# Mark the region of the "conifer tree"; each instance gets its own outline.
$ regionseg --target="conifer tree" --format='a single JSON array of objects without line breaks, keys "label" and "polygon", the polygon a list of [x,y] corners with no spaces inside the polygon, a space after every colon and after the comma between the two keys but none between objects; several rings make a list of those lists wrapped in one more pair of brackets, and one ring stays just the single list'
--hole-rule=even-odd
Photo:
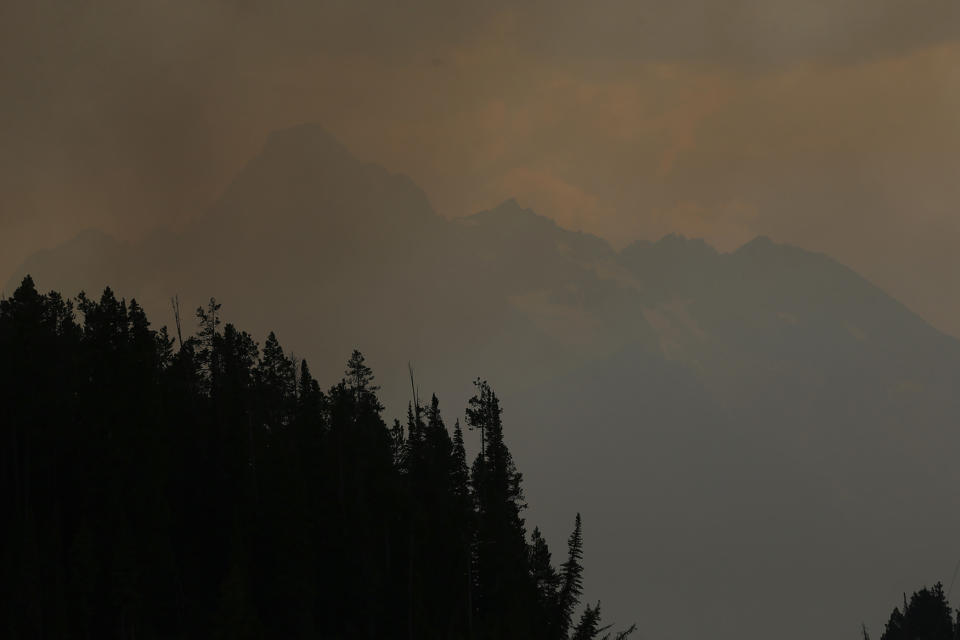
[{"label": "conifer tree", "polygon": [[451,481],[456,495],[465,499],[469,499],[469,471],[467,466],[465,446],[462,429],[458,419],[455,423],[454,434],[452,439],[453,451],[452,449],[453,463],[451,470],[452,477]]},{"label": "conifer tree", "polygon": [[196,308],[196,316],[199,326],[199,331],[196,339],[197,349],[196,347],[197,362],[200,368],[204,389],[209,393],[212,388],[216,365],[216,341],[219,334],[218,328],[221,323],[219,311],[222,305],[216,302],[215,298],[211,297],[206,308],[200,307]]},{"label": "conifer tree", "polygon": [[374,376],[372,370],[366,364],[365,359],[360,351],[354,349],[347,364],[344,381],[346,389],[353,393],[355,402],[357,407],[378,413],[384,409],[375,395],[380,387],[373,384]]},{"label": "conifer tree", "polygon": [[296,423],[298,427],[299,440],[302,446],[309,447],[314,457],[320,452],[316,447],[326,429],[326,398],[318,382],[311,374],[307,360],[303,359],[300,363],[300,370],[297,380],[296,405]]},{"label": "conifer tree", "polygon": [[557,602],[560,577],[551,562],[551,554],[546,541],[542,535],[539,528],[535,527],[531,535],[531,541],[529,547],[530,558],[529,563],[537,594],[538,615],[546,622],[539,636],[548,639],[559,637],[559,627],[557,619]]},{"label": "conifer tree", "polygon": [[599,602],[594,606],[587,605],[582,614],[570,637],[570,640],[595,640],[600,633],[607,629],[600,627],[600,604]]},{"label": "conifer tree", "polygon": [[472,483],[475,493],[477,517],[476,560],[478,587],[476,595],[477,619],[485,634],[495,638],[509,634],[528,637],[534,633],[535,624],[530,614],[536,599],[536,590],[529,570],[526,537],[521,511],[524,507],[521,484],[522,476],[517,470],[505,441],[498,397],[486,382],[477,380],[475,384],[478,392],[470,399],[467,415],[469,424],[484,433],[485,446],[474,462],[472,473]]},{"label": "conifer tree", "polygon": [[574,528],[568,539],[568,556],[560,571],[560,589],[558,595],[558,636],[565,639],[572,624],[573,614],[579,604],[583,586],[582,579],[583,570],[582,565],[583,552],[582,547],[582,526],[581,517],[578,512],[575,519]]},{"label": "conifer tree", "polygon": [[275,396],[272,401],[283,401],[294,397],[296,386],[296,380],[294,364],[284,353],[274,332],[270,332],[265,343],[257,371],[261,384],[274,392]]}]

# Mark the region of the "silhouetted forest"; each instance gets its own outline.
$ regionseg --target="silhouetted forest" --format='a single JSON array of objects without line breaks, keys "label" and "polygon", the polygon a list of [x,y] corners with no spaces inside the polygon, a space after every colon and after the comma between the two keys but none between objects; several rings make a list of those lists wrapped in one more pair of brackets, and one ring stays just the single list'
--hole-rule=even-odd
[{"label": "silhouetted forest", "polygon": [[[197,333],[189,337],[153,330],[139,304],[118,299],[108,287],[99,299],[39,293],[28,276],[12,296],[0,302],[0,405],[2,409],[0,456],[0,583],[0,635],[6,638],[390,638],[559,639],[624,638],[632,629],[615,633],[600,622],[600,603],[580,604],[583,593],[583,541],[579,514],[574,520],[563,562],[556,566],[540,530],[526,531],[522,479],[506,444],[498,397],[486,382],[478,380],[463,424],[445,425],[436,396],[422,404],[415,393],[404,422],[385,423],[372,372],[358,351],[349,358],[343,379],[324,391],[305,362],[286,355],[272,332],[261,349],[249,334],[222,320],[216,300],[196,311]],[[462,428],[479,431],[481,451],[469,465]]]},{"label": "silhouetted forest", "polygon": [[[938,583],[932,588],[925,588],[913,593],[908,602],[905,594],[902,611],[899,607],[893,609],[880,640],[960,640],[960,610],[955,618],[945,595],[942,584]],[[862,630],[863,640],[870,640],[870,635],[865,625]]]}]

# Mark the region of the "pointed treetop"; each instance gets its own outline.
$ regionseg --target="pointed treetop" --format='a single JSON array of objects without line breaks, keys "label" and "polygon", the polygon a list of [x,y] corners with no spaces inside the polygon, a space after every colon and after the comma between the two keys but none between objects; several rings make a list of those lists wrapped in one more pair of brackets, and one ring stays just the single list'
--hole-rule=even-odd
[{"label": "pointed treetop", "polygon": [[380,388],[372,384],[374,376],[371,368],[366,365],[364,355],[358,350],[354,349],[348,361],[345,373],[348,389],[357,393],[361,393],[367,391],[374,392]]}]

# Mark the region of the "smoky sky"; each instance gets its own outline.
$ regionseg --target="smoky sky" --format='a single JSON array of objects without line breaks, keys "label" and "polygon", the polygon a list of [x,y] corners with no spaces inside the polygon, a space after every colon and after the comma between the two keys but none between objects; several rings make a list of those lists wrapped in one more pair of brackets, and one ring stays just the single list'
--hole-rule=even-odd
[{"label": "smoky sky", "polygon": [[960,271],[960,184],[955,177],[960,150],[960,3],[953,0],[811,0],[527,2],[204,2],[38,1],[0,4],[0,272],[8,274],[26,257],[92,226],[130,240],[157,226],[176,227],[204,212],[271,131],[302,122],[320,122],[359,157],[411,176],[443,216],[464,216],[511,197],[570,228],[594,232],[618,246],[675,232],[704,238],[726,251],[760,234],[830,254],[868,277],[940,328],[960,336],[960,299],[953,294]]}]

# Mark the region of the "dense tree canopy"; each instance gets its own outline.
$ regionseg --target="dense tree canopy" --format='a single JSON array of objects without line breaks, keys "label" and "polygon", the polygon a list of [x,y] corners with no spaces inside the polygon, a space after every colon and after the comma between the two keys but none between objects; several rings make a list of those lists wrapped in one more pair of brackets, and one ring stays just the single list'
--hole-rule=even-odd
[{"label": "dense tree canopy", "polygon": [[941,583],[937,583],[933,588],[923,588],[912,595],[908,603],[905,597],[903,611],[894,607],[880,640],[960,640],[960,619],[955,620]]},{"label": "dense tree canopy", "polygon": [[82,294],[73,302],[56,293],[40,294],[29,276],[11,297],[0,302],[0,635],[6,638],[439,638],[568,640],[613,637],[600,623],[600,603],[586,607],[574,624],[582,592],[582,534],[579,514],[560,570],[553,567],[547,543],[537,528],[527,537],[520,474],[507,447],[499,402],[490,385],[479,380],[466,413],[467,426],[482,433],[482,449],[470,468],[459,420],[450,434],[435,396],[425,406],[414,396],[405,424],[385,424],[373,373],[357,350],[349,358],[343,379],[324,392],[305,362],[287,356],[272,332],[261,350],[250,335],[223,321],[216,300],[197,310],[198,332],[178,345],[164,329],[154,331],[136,301],[125,302],[107,288],[97,301]]}]

